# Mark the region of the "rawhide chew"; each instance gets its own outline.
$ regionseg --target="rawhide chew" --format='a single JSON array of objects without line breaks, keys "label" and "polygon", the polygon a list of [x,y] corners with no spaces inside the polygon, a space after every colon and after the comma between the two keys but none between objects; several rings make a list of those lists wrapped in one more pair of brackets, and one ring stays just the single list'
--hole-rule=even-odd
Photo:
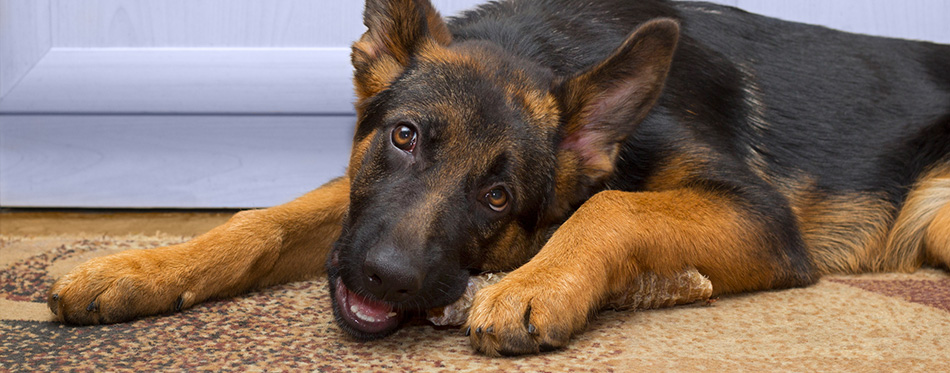
[{"label": "rawhide chew", "polygon": [[713,288],[710,280],[693,267],[669,277],[662,277],[652,272],[643,272],[627,291],[621,292],[610,298],[605,306],[609,308],[620,309],[635,309],[640,310],[662,308],[708,300],[711,296]]},{"label": "rawhide chew", "polygon": [[[708,278],[699,273],[696,269],[690,268],[671,277],[662,277],[650,272],[641,274],[637,280],[633,282],[629,290],[615,295],[607,303],[605,307],[617,309],[652,309],[692,303],[709,299],[712,294],[712,285]],[[468,285],[465,292],[459,300],[445,307],[428,310],[428,320],[437,326],[456,326],[463,325],[466,321],[476,293],[482,288],[497,283],[504,277],[507,273],[488,273],[470,277]]]},{"label": "rawhide chew", "polygon": [[444,307],[429,310],[427,319],[435,325],[444,326],[459,326],[464,324],[467,319],[476,294],[480,289],[496,283],[502,279],[507,273],[503,272],[497,273],[487,273],[469,277],[468,285],[464,293],[456,302]]}]

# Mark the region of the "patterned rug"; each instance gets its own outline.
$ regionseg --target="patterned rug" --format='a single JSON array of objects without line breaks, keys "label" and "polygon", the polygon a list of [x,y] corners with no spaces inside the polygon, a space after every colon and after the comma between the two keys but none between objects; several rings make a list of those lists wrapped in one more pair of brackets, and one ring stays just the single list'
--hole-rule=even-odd
[{"label": "patterned rug", "polygon": [[277,286],[236,298],[206,303],[180,313],[108,326],[72,327],[49,322],[51,315],[45,305],[45,292],[54,279],[86,259],[126,249],[146,249],[183,241],[180,237],[161,236],[49,237],[0,236],[0,371],[142,371],[169,370],[262,371],[492,371],[702,371],[769,370],[796,371],[945,371],[950,357],[950,274],[929,268],[912,274],[886,274],[829,277],[809,288],[724,297],[709,306],[688,306],[645,312],[603,312],[567,349],[537,356],[493,359],[474,354],[458,328],[438,328],[422,323],[408,327],[382,341],[356,342],[346,337],[334,324],[325,283],[320,280]]}]

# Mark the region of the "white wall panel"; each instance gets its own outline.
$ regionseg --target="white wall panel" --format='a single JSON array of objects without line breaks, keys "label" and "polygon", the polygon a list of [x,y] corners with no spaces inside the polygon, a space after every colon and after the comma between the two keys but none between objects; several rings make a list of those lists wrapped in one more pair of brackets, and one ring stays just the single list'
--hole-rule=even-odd
[{"label": "white wall panel", "polygon": [[0,100],[20,81],[51,47],[50,20],[50,0],[0,0]]},{"label": "white wall panel", "polygon": [[724,5],[735,6],[737,5],[738,1],[739,0],[709,0],[708,2],[716,3]]},{"label": "white wall panel", "polygon": [[286,202],[344,173],[356,121],[353,117],[271,116],[27,116],[7,115],[0,118],[0,207],[47,207],[222,208],[266,207]]},{"label": "white wall panel", "polygon": [[950,0],[906,0],[902,1],[884,0],[734,0],[715,2],[733,5],[751,12],[793,21],[822,25],[845,31],[864,34],[933,41],[943,43],[950,43]]},{"label": "white wall panel", "polygon": [[361,4],[355,1],[301,0],[166,0],[160,1],[138,0],[52,0],[55,21],[53,28],[55,47],[85,48],[90,47],[132,47],[139,48],[162,47],[289,47],[344,46],[343,41],[351,39],[360,32],[361,25],[350,22],[359,15]]},{"label": "white wall panel", "polygon": [[[159,1],[137,0],[52,0],[54,20],[53,29],[55,47],[85,48],[120,47],[146,48],[157,47],[348,47],[364,30],[361,20],[363,1],[315,0],[167,0]],[[480,3],[476,0],[441,0],[433,2],[446,16]]]}]

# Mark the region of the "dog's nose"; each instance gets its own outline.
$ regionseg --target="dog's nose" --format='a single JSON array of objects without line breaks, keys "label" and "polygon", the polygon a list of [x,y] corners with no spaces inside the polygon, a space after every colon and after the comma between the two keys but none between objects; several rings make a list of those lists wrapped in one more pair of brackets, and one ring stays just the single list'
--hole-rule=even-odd
[{"label": "dog's nose", "polygon": [[381,247],[369,252],[363,266],[364,276],[364,286],[376,298],[384,301],[396,303],[404,301],[412,296],[421,289],[422,283],[425,275],[420,266],[414,264],[408,256],[391,247]]}]

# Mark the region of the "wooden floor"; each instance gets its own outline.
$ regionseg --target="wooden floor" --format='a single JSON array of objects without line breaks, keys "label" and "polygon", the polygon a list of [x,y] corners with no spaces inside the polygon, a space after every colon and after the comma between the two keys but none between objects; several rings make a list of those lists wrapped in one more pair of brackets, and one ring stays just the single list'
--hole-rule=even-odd
[{"label": "wooden floor", "polygon": [[107,212],[85,212],[81,211],[61,212],[44,212],[17,210],[0,211],[0,235],[19,235],[34,236],[84,233],[110,235],[138,234],[151,235],[158,233],[187,236],[201,234],[226,221],[233,215],[234,211],[194,212],[159,212],[137,211]]}]

